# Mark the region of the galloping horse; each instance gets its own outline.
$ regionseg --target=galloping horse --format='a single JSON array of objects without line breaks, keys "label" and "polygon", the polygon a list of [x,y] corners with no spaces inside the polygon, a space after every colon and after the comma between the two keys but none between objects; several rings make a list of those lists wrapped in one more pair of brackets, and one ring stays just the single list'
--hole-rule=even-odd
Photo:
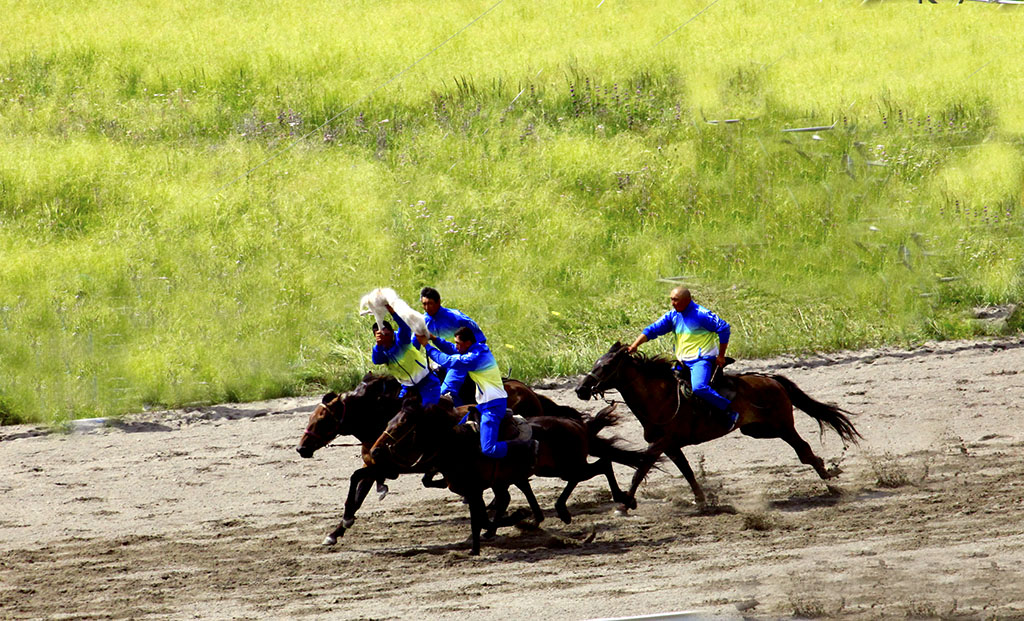
[{"label": "galloping horse", "polygon": [[[382,467],[375,464],[370,453],[372,446],[385,429],[389,421],[400,409],[402,401],[398,396],[401,387],[398,381],[388,376],[367,374],[356,388],[342,396],[331,393],[325,395],[310,417],[296,450],[304,458],[311,458],[315,451],[331,442],[337,435],[354,435],[360,442],[364,466],[352,472],[342,521],[323,541],[323,545],[333,545],[355,521],[355,515],[368,494],[372,482],[376,481],[381,490],[387,490],[383,485],[385,479],[393,479],[402,473],[423,473],[424,486],[442,488],[446,483],[432,479],[436,471],[427,466],[412,464],[406,468],[397,468],[390,464]],[[538,416],[544,413],[544,403],[532,389],[517,380],[505,379],[504,386],[508,396],[509,407],[524,417]]]},{"label": "galloping horse", "polygon": [[[644,438],[648,443],[646,463],[636,470],[628,495],[634,507],[636,491],[656,459],[665,454],[674,462],[691,486],[698,506],[706,504],[705,496],[680,447],[706,442],[729,433],[711,416],[704,404],[696,405],[682,395],[672,370],[672,362],[662,357],[650,358],[642,354],[630,354],[625,346],[617,342],[595,364],[578,385],[576,392],[580,399],[586,400],[607,390],[616,389],[644,428]],[[812,466],[820,477],[827,480],[839,474],[839,468],[827,470],[823,461],[798,434],[794,426],[793,410],[795,406],[815,419],[823,431],[826,424],[835,431],[845,443],[856,443],[861,436],[842,408],[816,401],[804,393],[790,380],[782,376],[749,373],[724,377],[730,388],[736,392],[731,406],[740,414],[736,427],[744,434],[756,438],[781,438],[795,450],[801,462]]]},{"label": "galloping horse", "polygon": [[[414,396],[406,399],[401,408],[381,437],[385,442],[378,441],[373,452],[382,460],[394,457],[393,449],[400,446],[412,454],[412,459],[421,462],[426,461],[443,474],[450,490],[464,497],[470,509],[472,541],[471,555],[478,555],[480,550],[480,531],[487,525],[487,535],[493,535],[499,526],[514,523],[503,519],[510,499],[508,489],[512,484],[519,488],[527,499],[537,523],[543,521],[543,514],[528,481],[534,465],[511,457],[492,459],[481,454],[479,436],[467,425],[457,425],[466,407],[452,408],[437,404],[424,408],[419,398]],[[495,519],[489,520],[482,493],[488,489],[494,492]],[[429,448],[429,457],[423,457]]]},{"label": "galloping horse", "polygon": [[[614,502],[627,503],[628,499],[618,486],[613,470],[614,462],[635,468],[646,462],[646,453],[620,447],[618,438],[599,437],[599,432],[618,423],[618,418],[614,413],[614,405],[607,406],[592,417],[586,417],[571,407],[555,405],[551,415],[528,419],[534,439],[538,440],[538,453],[533,475],[558,478],[567,482],[555,505],[557,515],[566,523],[571,523],[571,515],[566,505],[569,496],[578,484],[601,474],[605,474]],[[467,406],[451,410],[440,403],[424,412],[417,402],[407,401],[370,452],[377,463],[394,460],[400,463],[434,463],[449,479],[449,470],[458,469],[459,459],[469,459],[462,455],[451,465],[444,465],[453,461],[443,443],[437,443],[445,435],[435,427],[453,427]],[[502,516],[509,500],[507,493],[496,486],[489,486],[495,491],[495,520]],[[479,453],[479,439],[469,462],[484,468],[501,461],[483,457]],[[544,518],[530,502],[538,523]],[[598,459],[592,463],[587,460],[592,456]]]}]

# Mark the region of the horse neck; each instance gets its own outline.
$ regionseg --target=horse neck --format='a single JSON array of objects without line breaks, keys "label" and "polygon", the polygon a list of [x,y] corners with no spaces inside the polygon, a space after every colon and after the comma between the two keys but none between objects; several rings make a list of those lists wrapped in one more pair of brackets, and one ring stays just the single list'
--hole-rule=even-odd
[{"label": "horse neck", "polygon": [[395,397],[384,396],[378,399],[373,405],[361,410],[346,414],[346,424],[339,434],[355,436],[362,444],[373,444],[385,430],[389,421],[400,410],[401,402]]},{"label": "horse neck", "polygon": [[630,364],[622,372],[622,376],[616,387],[626,404],[643,425],[645,424],[656,410],[660,409],[661,395],[665,392],[660,384],[659,380],[645,376],[634,364]]}]

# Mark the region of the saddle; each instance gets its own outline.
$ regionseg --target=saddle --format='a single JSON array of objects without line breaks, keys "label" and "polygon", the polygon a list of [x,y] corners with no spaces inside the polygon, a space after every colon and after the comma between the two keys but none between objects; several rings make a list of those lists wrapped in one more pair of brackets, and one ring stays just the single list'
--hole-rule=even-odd
[{"label": "saddle", "polygon": [[[724,372],[724,367],[717,367],[713,373],[710,383],[712,388],[724,397],[730,400],[735,399],[737,393],[735,376],[727,376]],[[690,375],[690,370],[685,364],[679,364],[674,370],[675,377],[678,380],[683,397],[688,400],[695,400]],[[726,357],[725,367],[735,362],[734,358]],[[695,401],[702,401],[699,398]]]},{"label": "saddle", "polygon": [[[499,424],[498,441],[528,441],[532,439],[532,428],[529,422],[524,418],[513,413],[511,409],[506,409],[506,413]],[[468,419],[465,424],[469,425],[475,432],[479,433],[480,423],[480,414],[477,408],[471,406],[468,412]]]}]

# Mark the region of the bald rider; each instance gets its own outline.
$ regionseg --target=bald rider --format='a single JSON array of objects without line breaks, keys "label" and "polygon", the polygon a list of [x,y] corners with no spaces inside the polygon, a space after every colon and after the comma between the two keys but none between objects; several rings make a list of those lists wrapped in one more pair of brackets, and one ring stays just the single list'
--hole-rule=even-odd
[{"label": "bald rider", "polygon": [[630,353],[634,352],[645,342],[670,333],[675,334],[675,357],[678,365],[684,365],[689,369],[693,393],[707,402],[722,413],[724,422],[730,431],[735,428],[738,415],[731,407],[731,401],[720,394],[711,387],[709,382],[715,367],[725,367],[725,354],[730,336],[730,325],[709,310],[693,302],[690,291],[683,287],[675,287],[670,294],[671,310],[643,330],[641,335],[627,348]]},{"label": "bald rider", "polygon": [[[455,331],[454,344],[433,335],[429,338],[424,335],[417,335],[419,342],[423,344],[428,357],[438,365],[449,371],[453,370],[460,371],[472,379],[476,386],[476,406],[480,413],[480,433],[481,451],[485,456],[498,459],[510,456],[531,461],[535,458],[537,447],[536,441],[498,441],[499,424],[506,413],[507,397],[501,374],[493,355],[486,344],[476,342],[473,330],[464,326]],[[466,421],[468,414],[460,423]]]},{"label": "bald rider", "polygon": [[[424,287],[421,291],[421,304],[425,311],[424,316],[427,328],[430,334],[450,341],[454,336],[457,329],[464,327],[469,328],[473,333],[475,342],[486,346],[486,338],[476,322],[467,315],[458,310],[441,306],[441,300],[439,292],[431,287]],[[466,373],[459,369],[453,368],[447,370],[441,388],[441,394],[449,394],[456,406],[464,405],[458,397],[459,391],[466,378]]]},{"label": "bald rider", "polygon": [[414,339],[411,329],[391,307],[386,307],[398,327],[397,335],[389,322],[384,321],[383,325],[373,324],[375,343],[371,352],[371,359],[374,364],[384,365],[388,373],[398,379],[402,386],[398,397],[404,397],[411,388],[420,394],[422,405],[427,406],[437,403],[440,396],[440,383],[436,376],[429,370],[426,356],[420,343]]}]

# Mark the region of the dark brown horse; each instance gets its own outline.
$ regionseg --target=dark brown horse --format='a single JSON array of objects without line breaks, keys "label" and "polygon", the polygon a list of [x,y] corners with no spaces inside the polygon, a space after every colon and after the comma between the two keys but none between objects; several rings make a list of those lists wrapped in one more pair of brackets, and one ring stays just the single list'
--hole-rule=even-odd
[{"label": "dark brown horse", "polygon": [[[662,357],[650,358],[641,354],[630,354],[625,346],[616,342],[608,352],[599,358],[590,372],[585,375],[576,389],[578,397],[585,400],[611,389],[617,390],[643,427],[647,448],[647,462],[636,470],[628,495],[634,506],[636,490],[657,458],[664,453],[673,461],[690,484],[698,505],[705,505],[705,495],[681,450],[685,446],[699,444],[722,436],[729,432],[702,401],[696,404],[682,395],[672,370],[672,362]],[[823,461],[798,434],[794,426],[793,407],[797,407],[815,419],[823,431],[826,424],[837,433],[844,443],[856,443],[861,436],[848,417],[849,411],[813,400],[784,376],[749,373],[724,377],[727,388],[735,394],[731,406],[740,414],[737,427],[743,434],[757,438],[781,438],[795,450],[801,462],[812,466],[821,478],[827,480],[840,473],[838,467],[827,471]]]},{"label": "dark brown horse", "polygon": [[[636,468],[646,462],[646,453],[622,448],[618,438],[603,438],[598,433],[619,422],[612,404],[591,417],[586,417],[573,408],[552,403],[547,408],[553,415],[528,419],[534,437],[539,443],[536,463],[533,473],[538,476],[559,478],[567,482],[555,505],[557,515],[566,523],[571,523],[571,515],[567,507],[567,499],[578,484],[601,474],[605,475],[615,503],[628,503],[628,499],[618,486],[613,470],[614,462]],[[370,452],[378,464],[392,459],[402,463],[448,463],[452,458],[444,454],[446,444],[436,442],[440,432],[426,426],[444,421],[449,428],[460,419],[467,406],[453,410],[442,404],[433,407],[438,413],[425,414],[418,405],[407,401]],[[495,501],[492,505],[497,520],[508,506],[508,496],[495,487]],[[481,456],[477,438],[472,462],[486,465],[500,461]],[[533,509],[538,522],[544,518]],[[438,466],[447,478],[446,467]],[[598,458],[592,463],[587,462],[590,456]]]},{"label": "dark brown horse", "polygon": [[[397,380],[388,376],[367,374],[356,388],[344,395],[327,393],[311,415],[296,450],[304,458],[311,458],[315,451],[325,446],[340,435],[353,435],[360,441],[364,466],[352,472],[341,523],[323,540],[323,545],[333,545],[355,521],[355,515],[368,494],[372,483],[376,481],[382,497],[386,490],[384,481],[406,473],[423,473],[424,486],[443,488],[446,483],[434,480],[435,471],[426,465],[410,464],[400,468],[391,463],[382,466],[375,464],[370,453],[373,444],[384,431],[388,422],[400,409],[402,400],[398,395],[401,387]],[[503,384],[508,395],[509,407],[524,417],[534,417],[544,414],[544,403],[533,390],[518,380],[506,379]]]}]

